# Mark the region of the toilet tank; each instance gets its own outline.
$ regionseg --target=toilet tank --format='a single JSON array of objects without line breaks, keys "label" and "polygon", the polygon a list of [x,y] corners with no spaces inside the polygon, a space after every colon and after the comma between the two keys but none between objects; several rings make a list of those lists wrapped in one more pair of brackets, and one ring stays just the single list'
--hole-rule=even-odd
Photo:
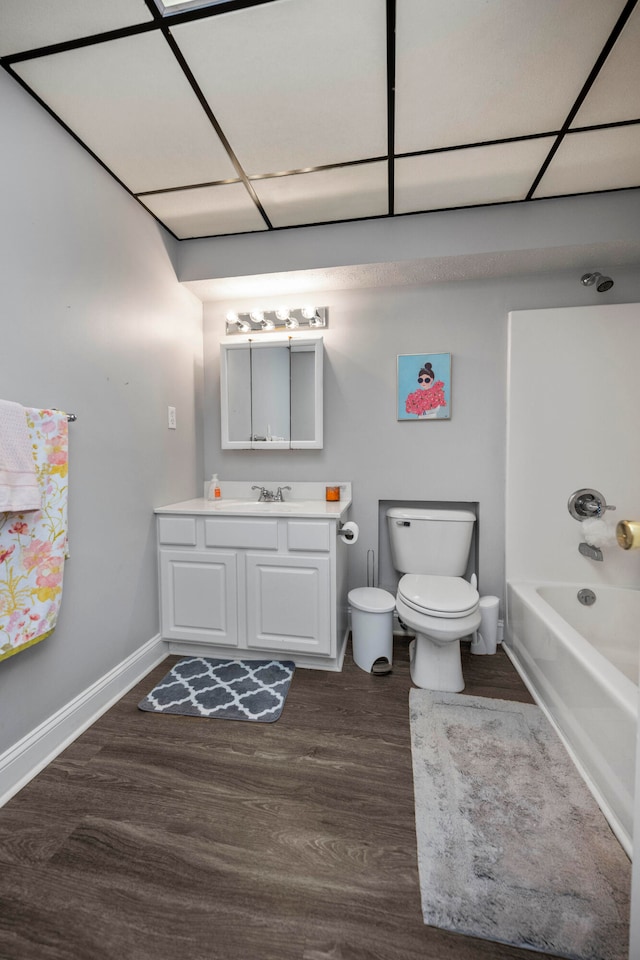
[{"label": "toilet tank", "polygon": [[475,515],[469,510],[421,509],[393,507],[386,512],[393,565],[398,572],[424,574],[438,576],[463,576],[466,570],[475,519]]}]

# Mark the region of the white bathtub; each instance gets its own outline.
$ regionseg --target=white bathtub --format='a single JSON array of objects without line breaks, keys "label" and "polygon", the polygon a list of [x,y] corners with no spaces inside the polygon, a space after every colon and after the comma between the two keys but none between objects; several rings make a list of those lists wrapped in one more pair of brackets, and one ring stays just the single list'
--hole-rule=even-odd
[{"label": "white bathtub", "polygon": [[[563,583],[516,582],[507,583],[507,624],[505,648],[534,697],[555,726],[626,852],[631,857],[638,694],[640,611],[640,591],[604,586]],[[577,600],[577,592],[586,585],[597,595],[593,606],[584,606]]]}]

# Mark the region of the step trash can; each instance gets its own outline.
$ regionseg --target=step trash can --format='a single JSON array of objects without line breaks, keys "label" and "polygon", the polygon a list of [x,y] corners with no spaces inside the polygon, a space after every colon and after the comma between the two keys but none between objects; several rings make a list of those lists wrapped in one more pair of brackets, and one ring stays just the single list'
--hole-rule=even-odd
[{"label": "step trash can", "polygon": [[393,614],[395,607],[395,599],[391,593],[380,588],[370,587],[361,587],[349,591],[348,600],[351,611],[352,649],[354,660],[357,666],[367,672],[382,673],[390,673],[392,666],[393,638]]}]

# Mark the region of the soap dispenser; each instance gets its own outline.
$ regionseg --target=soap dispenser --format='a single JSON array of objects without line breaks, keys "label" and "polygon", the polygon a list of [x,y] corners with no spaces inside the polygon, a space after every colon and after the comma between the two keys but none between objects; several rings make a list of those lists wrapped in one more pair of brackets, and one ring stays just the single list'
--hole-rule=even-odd
[{"label": "soap dispenser", "polygon": [[208,496],[208,500],[216,500],[221,498],[221,491],[219,483],[217,474],[213,474],[209,487]]}]

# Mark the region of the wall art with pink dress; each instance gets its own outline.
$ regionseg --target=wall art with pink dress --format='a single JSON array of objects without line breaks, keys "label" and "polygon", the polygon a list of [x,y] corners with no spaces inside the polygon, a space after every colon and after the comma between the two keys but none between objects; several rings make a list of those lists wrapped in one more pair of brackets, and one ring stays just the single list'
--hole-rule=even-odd
[{"label": "wall art with pink dress", "polygon": [[451,353],[426,354],[399,355],[397,359],[397,420],[429,420],[450,418]]}]

